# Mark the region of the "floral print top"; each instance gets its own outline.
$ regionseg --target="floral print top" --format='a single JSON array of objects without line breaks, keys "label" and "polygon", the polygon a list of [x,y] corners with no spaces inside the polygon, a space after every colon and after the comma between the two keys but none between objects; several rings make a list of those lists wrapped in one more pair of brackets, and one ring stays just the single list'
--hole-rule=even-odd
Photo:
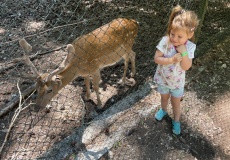
[{"label": "floral print top", "polygon": [[[171,89],[176,89],[183,88],[185,84],[185,70],[182,69],[180,65],[180,62],[177,62],[179,63],[164,65],[160,65],[158,64],[154,77],[154,80],[157,84],[162,85]],[[177,52],[175,48],[172,44],[171,45],[167,36],[164,36],[159,43],[156,48],[163,53],[163,56],[169,58],[174,56]],[[196,47],[196,45],[192,42],[188,40],[185,44],[188,52],[188,56],[190,59],[194,58],[194,54]]]}]

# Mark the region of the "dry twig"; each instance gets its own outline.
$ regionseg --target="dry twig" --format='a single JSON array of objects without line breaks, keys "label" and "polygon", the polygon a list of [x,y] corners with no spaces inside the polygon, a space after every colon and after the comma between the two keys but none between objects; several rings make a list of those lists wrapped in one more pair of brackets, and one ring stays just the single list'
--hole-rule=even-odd
[{"label": "dry twig", "polygon": [[15,105],[19,103],[20,99],[20,96],[25,97],[29,95],[29,94],[35,90],[35,84],[31,85],[33,86],[28,87],[25,91],[20,94],[22,95],[19,95],[13,98],[10,103],[8,103],[6,107],[0,110],[0,117],[1,117],[13,109]]},{"label": "dry twig", "polygon": [[17,118],[21,112],[22,111],[29,107],[32,103],[29,104],[23,108],[23,106],[27,100],[27,99],[31,97],[31,96],[34,92],[22,103],[22,99],[23,95],[22,97],[21,91],[19,86],[19,82],[17,82],[17,86],[19,93],[19,106],[16,110],[13,117],[12,118],[11,122],[9,126],[8,130],[3,143],[0,149],[0,156],[2,153],[2,151],[7,141],[11,130]]}]

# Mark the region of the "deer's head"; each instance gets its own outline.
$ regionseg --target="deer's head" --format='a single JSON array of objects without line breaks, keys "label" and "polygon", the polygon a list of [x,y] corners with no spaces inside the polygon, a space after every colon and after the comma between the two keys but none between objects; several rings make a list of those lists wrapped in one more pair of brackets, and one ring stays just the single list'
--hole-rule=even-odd
[{"label": "deer's head", "polygon": [[[62,87],[62,77],[59,75],[58,74],[63,71],[64,67],[63,64],[57,69],[50,73],[45,73],[41,74],[36,68],[29,58],[28,53],[32,51],[32,47],[25,39],[21,39],[19,42],[20,45],[24,51],[24,53],[23,58],[19,58],[23,60],[24,60],[26,64],[30,67],[34,74],[32,75],[33,79],[36,79],[36,90],[37,92],[36,105],[40,107],[45,107],[52,99],[58,92]],[[71,45],[67,45],[67,51],[70,52],[74,52],[73,46]]]},{"label": "deer's head", "polygon": [[50,75],[49,73],[45,73],[38,76],[36,83],[36,89],[37,93],[36,104],[37,105],[41,107],[45,107],[52,99],[58,92],[60,89],[61,83],[62,85],[61,78],[59,76],[55,75],[50,78],[49,79]]}]

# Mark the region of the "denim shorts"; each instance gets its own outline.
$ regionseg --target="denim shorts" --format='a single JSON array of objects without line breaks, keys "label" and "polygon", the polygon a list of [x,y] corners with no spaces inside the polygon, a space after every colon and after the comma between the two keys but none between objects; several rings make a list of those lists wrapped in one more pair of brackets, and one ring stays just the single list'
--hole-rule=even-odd
[{"label": "denim shorts", "polygon": [[184,92],[184,88],[175,89],[171,89],[165,86],[161,85],[158,84],[158,86],[157,91],[161,94],[169,94],[174,97],[178,98],[183,97]]}]

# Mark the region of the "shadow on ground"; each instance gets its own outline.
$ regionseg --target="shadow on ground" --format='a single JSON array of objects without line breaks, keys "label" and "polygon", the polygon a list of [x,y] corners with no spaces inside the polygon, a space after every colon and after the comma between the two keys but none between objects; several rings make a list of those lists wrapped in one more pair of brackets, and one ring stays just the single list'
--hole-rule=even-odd
[{"label": "shadow on ground", "polygon": [[193,132],[185,129],[187,128],[186,124],[182,124],[184,130],[180,136],[176,136],[172,134],[171,129],[172,128],[171,123],[172,119],[169,117],[164,118],[161,122],[155,120],[153,115],[151,115],[144,120],[140,122],[138,126],[127,133],[126,137],[114,146],[114,147],[108,154],[101,158],[101,160],[112,159],[125,159],[123,160],[131,159],[135,160],[144,159],[156,160],[167,159],[182,159],[191,160],[195,158],[204,160],[207,159],[213,159],[215,156],[215,151],[212,145],[201,135],[193,134]]}]

